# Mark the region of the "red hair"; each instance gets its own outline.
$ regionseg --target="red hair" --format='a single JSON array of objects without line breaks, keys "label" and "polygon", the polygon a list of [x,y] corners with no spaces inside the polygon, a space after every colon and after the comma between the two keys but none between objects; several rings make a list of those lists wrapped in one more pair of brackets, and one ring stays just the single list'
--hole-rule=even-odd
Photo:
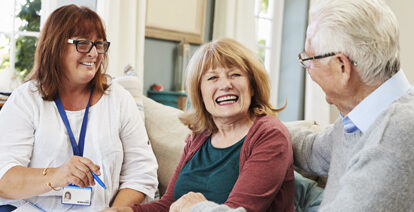
[{"label": "red hair", "polygon": [[[96,33],[97,37],[106,41],[106,35],[104,26],[99,16],[92,10],[86,7],[79,7],[73,4],[60,7],[53,12],[48,18],[42,30],[38,41],[35,55],[34,66],[27,79],[37,81],[37,86],[41,95],[44,100],[54,100],[58,95],[58,88],[63,83],[65,75],[63,72],[63,62],[65,55],[65,51],[68,45],[67,40],[72,37],[78,36],[87,37]],[[94,77],[89,84],[90,87],[94,87],[99,92],[104,92],[109,86],[107,80],[106,68],[107,64],[107,51],[103,56],[101,64]]]}]

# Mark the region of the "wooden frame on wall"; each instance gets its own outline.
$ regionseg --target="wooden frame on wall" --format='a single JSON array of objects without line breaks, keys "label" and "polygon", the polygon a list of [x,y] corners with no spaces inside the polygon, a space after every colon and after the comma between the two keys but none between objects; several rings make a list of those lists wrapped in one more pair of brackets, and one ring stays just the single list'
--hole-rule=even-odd
[{"label": "wooden frame on wall", "polygon": [[183,41],[196,44],[202,44],[204,40],[204,32],[206,16],[206,6],[207,0],[147,0],[146,21],[146,27],[145,36],[153,38],[177,41]]}]

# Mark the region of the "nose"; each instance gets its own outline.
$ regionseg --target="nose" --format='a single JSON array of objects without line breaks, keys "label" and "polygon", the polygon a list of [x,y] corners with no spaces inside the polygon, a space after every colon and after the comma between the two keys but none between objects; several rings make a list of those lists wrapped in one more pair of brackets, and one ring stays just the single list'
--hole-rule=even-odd
[{"label": "nose", "polygon": [[94,57],[98,56],[98,53],[95,45],[93,45],[91,50],[89,51],[88,56],[90,57]]},{"label": "nose", "polygon": [[231,79],[230,79],[227,77],[221,77],[220,80],[220,89],[225,90],[231,89],[232,88],[232,84]]}]

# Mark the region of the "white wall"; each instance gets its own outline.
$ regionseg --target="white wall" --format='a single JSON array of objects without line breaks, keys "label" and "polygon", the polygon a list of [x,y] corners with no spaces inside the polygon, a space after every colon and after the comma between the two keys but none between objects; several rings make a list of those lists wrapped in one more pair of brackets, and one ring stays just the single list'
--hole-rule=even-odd
[{"label": "white wall", "polygon": [[414,17],[414,0],[385,0],[389,5],[396,15],[400,25],[400,46],[401,54],[400,52],[401,60],[401,65],[411,84],[414,84],[414,53],[413,55],[414,47],[414,27],[413,23]]}]

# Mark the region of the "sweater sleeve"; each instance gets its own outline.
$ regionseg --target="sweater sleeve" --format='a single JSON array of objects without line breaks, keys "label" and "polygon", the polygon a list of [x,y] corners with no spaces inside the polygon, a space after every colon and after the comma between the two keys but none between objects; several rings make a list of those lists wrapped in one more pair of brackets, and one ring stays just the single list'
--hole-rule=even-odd
[{"label": "sweater sleeve", "polygon": [[[288,133],[286,128],[278,121],[278,125],[274,126],[258,126],[249,130],[254,132],[252,136],[245,138],[250,140],[248,144],[248,152],[240,160],[245,162],[240,164],[239,176],[225,204],[232,208],[242,207],[249,211],[266,211],[279,194],[278,198],[289,203],[276,206],[283,207],[289,207],[293,208],[294,185],[293,180],[293,155]],[[291,181],[285,187],[281,186],[287,181]],[[268,123],[271,125],[275,123]]]},{"label": "sweater sleeve", "polygon": [[179,174],[182,168],[186,161],[187,155],[189,152],[190,147],[192,138],[192,136],[188,136],[186,142],[187,143],[184,149],[183,155],[182,155],[174,173],[170,182],[169,183],[166,191],[159,201],[154,202],[146,204],[136,204],[130,207],[136,212],[150,212],[157,211],[161,212],[164,211],[168,212],[171,205],[175,200],[174,197],[174,187]]},{"label": "sweater sleeve", "polygon": [[333,143],[334,143],[336,134],[341,133],[341,129],[340,125],[341,120],[339,118],[334,124],[319,132],[315,132],[311,130],[305,128],[292,126],[287,126],[290,133],[293,150],[294,160],[294,164],[298,167],[306,172],[316,175],[323,176],[327,176],[328,174],[330,162]]}]

